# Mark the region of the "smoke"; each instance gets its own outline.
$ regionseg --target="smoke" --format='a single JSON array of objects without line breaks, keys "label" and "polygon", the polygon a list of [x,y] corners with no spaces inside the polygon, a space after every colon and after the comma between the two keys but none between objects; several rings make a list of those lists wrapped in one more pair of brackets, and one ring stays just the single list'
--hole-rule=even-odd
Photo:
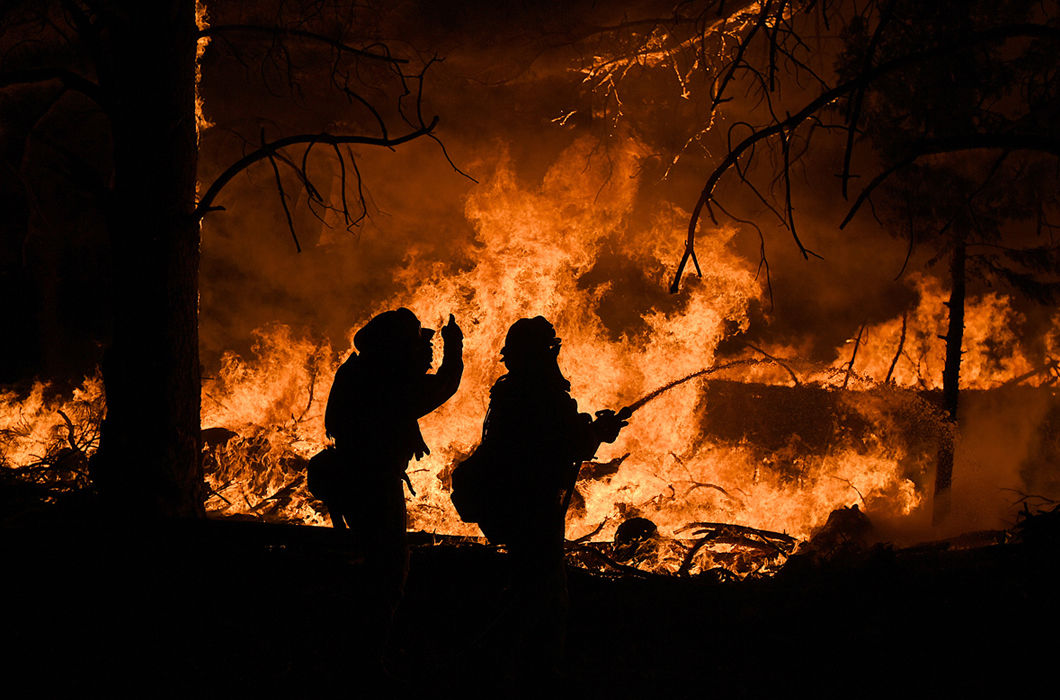
[{"label": "smoke", "polygon": [[[478,348],[469,367],[472,385],[482,392],[497,374],[494,355],[507,324],[524,315],[546,313],[561,330],[577,329],[564,354],[576,395],[599,407],[630,401],[649,388],[709,364],[714,355],[745,355],[749,344],[792,362],[802,381],[832,381],[857,352],[852,375],[882,381],[889,371],[901,387],[935,388],[941,380],[946,265],[928,265],[932,250],[908,250],[889,225],[865,211],[842,230],[837,227],[850,205],[835,185],[843,144],[821,140],[798,162],[791,185],[799,237],[819,257],[804,258],[774,212],[734,178],[724,181],[717,194],[728,210],[757,224],[762,233],[717,211],[717,223],[704,216],[696,244],[705,279],[688,273],[681,295],[666,289],[681,252],[691,204],[728,140],[723,127],[707,134],[675,162],[667,155],[686,140],[705,105],[677,97],[682,86],[669,69],[640,65],[623,93],[623,119],[613,119],[584,82],[582,68],[592,55],[593,29],[615,19],[613,11],[580,4],[550,9],[412,3],[378,13],[375,28],[381,35],[399,36],[421,56],[444,55],[426,74],[423,113],[441,115],[437,143],[422,138],[392,151],[362,147],[354,150],[368,217],[350,231],[333,212],[317,220],[297,179],[284,175],[301,253],[296,252],[270,169],[265,163],[229,184],[223,196],[227,211],[210,216],[203,231],[201,343],[207,372],[216,372],[225,353],[249,354],[258,330],[279,323],[343,357],[353,331],[377,311],[404,303],[434,327],[452,310]],[[203,72],[207,114],[218,125],[204,151],[203,172],[217,171],[248,146],[226,133],[224,124],[236,125],[252,144],[250,124],[271,134],[342,128],[375,128],[360,105],[307,92],[276,90],[218,59]],[[1032,401],[1009,421],[991,421],[989,408],[968,409],[966,433],[973,436],[957,455],[955,492],[962,508],[953,518],[960,527],[997,527],[1011,511],[998,489],[1021,489],[1021,469],[1045,410]],[[972,286],[964,384],[986,388],[1031,369],[1055,344],[1056,315]],[[321,148],[311,156],[312,183],[334,203],[341,196],[339,168],[334,155]],[[445,410],[446,439],[463,451],[473,444],[480,423]],[[750,111],[753,99],[739,95],[725,110],[733,123]],[[760,179],[770,164],[763,159],[748,172],[773,197],[779,184]],[[639,468],[657,478],[677,466],[646,458]],[[634,354],[649,370],[618,361],[622,352]],[[668,441],[660,432],[640,441],[657,449]],[[987,458],[985,444],[1019,446]],[[747,376],[787,383],[785,371]],[[806,86],[784,85],[788,99],[796,99]],[[593,383],[612,374],[618,378],[603,392]],[[698,403],[690,387],[683,412]],[[688,457],[687,446],[674,445],[673,452]],[[478,420],[483,410],[462,408]],[[678,430],[679,440],[697,440]]]},{"label": "smoke", "polygon": [[[837,227],[851,204],[836,193],[842,144],[823,141],[798,162],[791,185],[799,237],[819,257],[804,259],[774,212],[732,177],[718,189],[719,202],[762,230],[724,216],[702,219],[696,246],[704,277],[688,273],[678,296],[666,290],[683,248],[689,213],[711,168],[727,150],[727,126],[749,113],[755,99],[739,92],[725,108],[728,122],[694,140],[707,106],[698,95],[683,96],[681,78],[666,64],[633,65],[621,93],[622,116],[586,84],[584,68],[602,46],[599,28],[670,8],[601,4],[482,3],[409,2],[358,10],[356,26],[413,61],[404,68],[413,74],[434,55],[445,57],[425,73],[422,110],[427,120],[439,114],[438,143],[422,138],[393,149],[355,147],[356,174],[347,166],[346,197],[356,216],[363,193],[366,217],[349,230],[342,217],[311,202],[291,166],[278,162],[301,253],[297,254],[271,167],[266,160],[229,182],[202,228],[200,355],[209,377],[242,372],[247,401],[267,393],[268,376],[287,371],[264,362],[247,369],[238,358],[285,351],[300,368],[268,404],[261,421],[319,417],[306,393],[321,401],[331,378],[322,379],[349,351],[351,333],[381,309],[408,304],[432,327],[454,311],[473,345],[466,390],[479,392],[424,427],[434,445],[449,445],[416,479],[429,488],[454,456],[474,444],[484,410],[485,391],[499,372],[495,354],[507,325],[520,316],[546,313],[564,336],[564,368],[585,408],[617,407],[674,378],[706,367],[718,356],[749,355],[748,343],[788,362],[803,382],[842,383],[842,368],[856,353],[852,381],[882,381],[894,362],[894,378],[903,388],[937,388],[941,376],[946,264],[928,265],[934,250],[916,249],[906,263],[906,244],[866,209],[842,231]],[[199,161],[203,184],[266,138],[326,131],[377,134],[375,116],[336,89],[328,53],[302,48],[284,57],[267,37],[247,42],[238,57],[227,42],[213,41],[203,57],[202,94],[211,129],[204,133]],[[994,527],[1012,515],[1006,490],[1054,483],[1030,466],[1041,461],[1041,422],[1054,411],[1051,397],[1040,393],[1015,403],[966,402],[955,476],[955,527]],[[621,448],[639,450],[613,485],[586,495],[585,526],[616,509],[615,490],[646,509],[675,483],[727,481],[722,488],[759,478],[759,455],[699,444],[702,385],[691,384],[667,398],[666,406]],[[1058,349],[1056,311],[972,285],[963,376],[966,386],[986,389],[1032,371]],[[844,462],[826,454],[809,470],[824,487],[818,510],[851,503],[852,489],[833,475],[864,483],[874,468],[891,479],[876,490],[914,502],[895,455],[881,444]],[[692,501],[721,516],[772,527],[770,504],[806,533],[822,513],[788,512],[786,484],[778,478],[754,482],[759,494],[743,503],[697,486]],[[395,135],[406,128],[395,110],[399,90],[384,67],[365,64],[358,83]],[[316,147],[308,159],[312,184],[333,207],[342,200],[340,167],[333,151]],[[237,23],[266,4],[217,3],[212,21]],[[781,184],[760,179],[772,164],[763,158],[749,173],[771,198]],[[789,373],[772,366],[743,378],[788,384]],[[313,423],[298,451],[317,447],[323,432]],[[793,101],[809,87],[782,82],[781,91]],[[253,411],[246,407],[232,421],[252,422]],[[672,530],[687,515],[670,510]],[[443,507],[444,493],[427,505]]]},{"label": "smoke", "polygon": [[[666,299],[666,281],[681,254],[687,217],[707,174],[727,148],[729,126],[750,115],[757,98],[736,90],[722,121],[672,163],[669,154],[699,128],[707,106],[698,92],[681,97],[682,84],[669,65],[636,65],[623,76],[620,119],[603,107],[582,70],[610,36],[598,28],[660,10],[648,2],[598,8],[594,2],[543,8],[534,2],[499,8],[487,3],[406,3],[373,9],[367,30],[391,41],[402,56],[445,57],[426,72],[423,113],[442,117],[437,133],[457,167],[483,183],[502,156],[516,179],[527,186],[539,182],[574,142],[592,141],[583,164],[568,163],[572,169],[605,168],[633,143],[640,151],[631,174],[638,182],[624,232],[612,232],[596,263],[580,282],[587,292],[608,284],[598,308],[612,334],[642,333],[643,305],[676,307],[682,302]],[[475,258],[473,229],[463,204],[480,187],[453,169],[437,144],[423,139],[392,151],[358,148],[356,154],[368,206],[368,218],[350,233],[332,216],[326,229],[312,215],[297,180],[287,177],[297,234],[305,250],[296,255],[269,166],[265,163],[230,185],[222,197],[229,210],[211,216],[204,228],[202,290],[203,356],[210,367],[225,349],[244,349],[253,329],[275,320],[323,333],[336,346],[355,321],[399,291],[392,278],[415,257],[418,265],[442,264],[459,271]],[[718,225],[703,217],[699,239],[725,239],[771,289],[753,302],[752,316],[730,348],[741,349],[744,343],[792,348],[804,359],[827,363],[862,328],[900,317],[919,302],[911,271],[945,277],[946,265],[925,266],[934,251],[918,248],[906,264],[906,242],[893,237],[894,228],[865,211],[842,230],[837,227],[851,203],[839,196],[835,175],[842,158],[842,140],[819,136],[792,173],[792,198],[800,239],[821,258],[804,259],[776,215],[734,177],[723,180],[717,195],[729,211],[758,225],[764,235],[717,212]],[[208,56],[202,80],[208,116],[219,126],[207,134],[203,172],[215,172],[248,147],[226,131],[234,128],[252,145],[261,126],[270,134],[376,128],[361,104],[327,95],[328,64],[311,64],[315,77],[283,90],[269,70],[259,76],[219,52]],[[670,226],[655,264],[630,254],[633,232],[651,229],[662,211],[669,211]],[[338,170],[332,154],[321,148],[313,156],[316,187],[338,200]],[[765,197],[775,197],[781,184],[764,177],[771,166],[763,155],[749,173]],[[1051,314],[1028,312],[1024,329],[1040,339],[1052,329]],[[812,93],[812,86],[782,83],[777,92],[789,103]],[[389,108],[394,95],[381,90],[374,101]],[[758,266],[763,250],[769,267]]]},{"label": "smoke", "polygon": [[[962,398],[960,432],[955,460],[953,490],[954,509],[945,526],[952,534],[1013,525],[1022,499],[1028,496],[1056,495],[1054,484],[1043,483],[1041,477],[1050,473],[1049,468],[1039,473],[1040,465],[1034,464],[1035,450],[1041,439],[1043,429],[1050,430],[1047,417],[1058,408],[1055,394],[1024,387],[1015,387],[991,392],[966,392]],[[1026,505],[1033,507],[1040,504],[1032,499]]]}]

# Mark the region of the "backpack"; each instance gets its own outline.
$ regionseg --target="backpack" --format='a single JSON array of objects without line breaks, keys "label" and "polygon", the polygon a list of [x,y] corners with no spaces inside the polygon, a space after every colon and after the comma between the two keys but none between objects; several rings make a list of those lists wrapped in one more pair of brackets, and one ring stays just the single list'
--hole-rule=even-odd
[{"label": "backpack", "polygon": [[315,454],[307,463],[307,487],[311,495],[326,503],[332,502],[339,494],[343,470],[343,464],[337,449],[332,445]]},{"label": "backpack", "polygon": [[456,465],[451,475],[452,483],[451,500],[462,521],[477,524],[480,530],[493,545],[508,542],[512,533],[511,490],[510,475],[495,462],[493,451],[479,447],[471,456]]},{"label": "backpack", "polygon": [[496,479],[492,463],[480,445],[470,456],[456,465],[451,475],[452,487],[451,500],[462,521],[470,523],[479,523],[484,519],[488,519],[492,503],[495,498]]}]

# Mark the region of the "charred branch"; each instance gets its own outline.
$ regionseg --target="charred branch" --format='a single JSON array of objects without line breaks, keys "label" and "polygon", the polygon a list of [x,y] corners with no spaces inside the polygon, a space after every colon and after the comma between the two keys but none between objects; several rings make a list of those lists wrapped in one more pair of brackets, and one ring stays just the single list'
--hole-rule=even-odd
[{"label": "charred branch", "polygon": [[75,440],[76,429],[71,419],[63,410],[60,409],[56,411],[60,417],[64,420],[67,428],[67,441],[71,449],[81,451]]},{"label": "charred branch", "polygon": [[759,238],[760,246],[759,250],[760,258],[755,275],[756,282],[764,270],[767,291],[770,303],[770,311],[774,310],[775,306],[769,263],[766,253],[766,245],[765,236],[761,228],[753,221],[736,217],[730,213],[715,200],[712,204],[734,221],[750,226],[755,230]]},{"label": "charred branch", "polygon": [[828,477],[846,483],[858,496],[861,500],[863,504],[867,505],[864,496],[861,491],[857,488],[853,482],[848,479],[841,477],[835,475],[829,474]]},{"label": "charred branch", "polygon": [[605,519],[598,526],[588,533],[577,538],[569,541],[572,545],[582,544],[591,540],[596,535],[600,533],[609,521]]},{"label": "charred branch", "polygon": [[698,489],[703,488],[717,491],[732,499],[731,494],[724,488],[716,484],[693,481],[691,486],[686,490],[685,494],[686,496]]},{"label": "charred branch", "polygon": [[637,578],[659,578],[661,575],[645,571],[636,567],[619,562],[598,549],[580,541],[571,541],[566,544],[566,549],[568,553],[572,552],[585,555],[603,564],[609,569],[616,573],[622,574]]},{"label": "charred branch", "polygon": [[678,533],[694,529],[695,535],[716,536],[727,535],[731,537],[742,537],[760,546],[764,546],[780,554],[790,554],[798,543],[796,539],[783,533],[726,523],[706,522],[693,522],[677,531]]},{"label": "charred branch", "polygon": [[[949,56],[974,47],[1015,38],[1037,39],[1049,42],[1060,42],[1060,29],[1046,25],[1019,23],[969,33],[958,40],[920,51],[911,52],[866,68],[855,77],[821,93],[794,113],[763,126],[753,128],[752,133],[730,149],[723,160],[708,176],[690,217],[684,249],[669,290],[676,293],[688,261],[694,258],[696,230],[704,208],[712,200],[719,181],[731,170],[736,169],[741,159],[759,143],[778,137],[783,150],[787,150],[787,142],[802,124],[837,101],[867,88],[880,79],[907,68]],[[847,223],[876,187],[896,171],[925,155],[984,149],[1032,150],[1056,155],[1060,154],[1060,142],[1055,137],[1038,134],[1006,132],[1002,133],[984,133],[921,141],[910,148],[906,157],[886,168],[863,190],[843,222]],[[791,230],[800,253],[805,257],[816,254],[806,248]],[[785,218],[791,222],[790,202],[786,202],[787,212]],[[790,157],[785,157],[783,168],[790,168]]]},{"label": "charred branch", "polygon": [[851,355],[850,359],[846,367],[845,377],[841,388],[846,389],[850,378],[853,372],[853,368],[865,329],[865,324],[862,324],[857,335]]},{"label": "charred branch", "polygon": [[794,550],[798,541],[784,534],[742,526],[720,523],[695,522],[678,531],[694,530],[699,538],[686,554],[678,571],[678,576],[689,576],[696,556],[709,543],[727,544],[761,550],[774,557],[789,556]]},{"label": "charred branch", "polygon": [[885,385],[892,380],[893,373],[899,360],[902,355],[906,339],[908,319],[908,312],[904,312],[902,318],[902,325],[900,333],[899,342],[896,351],[884,380]]},{"label": "charred branch", "polygon": [[[905,257],[901,266],[894,279],[897,281],[905,272],[911,259],[916,243],[916,228],[914,218],[914,210],[911,202],[907,197],[906,204],[908,233],[909,239]],[[875,216],[874,208],[873,212]]]},{"label": "charred branch", "polygon": [[[851,175],[851,165],[853,154],[855,138],[857,134],[863,100],[867,90],[867,85],[862,85],[855,92],[848,111],[847,120],[847,139],[844,151],[844,159],[841,179],[842,185],[842,195],[845,200],[848,195],[848,186]],[[881,17],[867,48],[861,72],[866,72],[871,69],[882,34],[889,21],[895,4],[895,0],[890,0],[881,12]]]},{"label": "charred branch", "polygon": [[308,399],[305,407],[299,416],[294,419],[295,425],[300,424],[305,419],[313,404],[314,400],[315,388],[318,374],[317,369],[314,365],[310,370],[308,393]]},{"label": "charred branch", "polygon": [[[274,174],[279,197],[292,238],[297,252],[301,253],[301,247],[298,240],[290,210],[287,204],[286,195],[283,188],[282,179],[276,161],[275,153],[268,153],[268,159]],[[262,140],[264,145],[264,137]]]},{"label": "charred branch", "polygon": [[304,483],[305,479],[304,475],[300,475],[289,482],[254,506],[250,507],[250,512],[256,512],[260,511],[265,512],[279,508],[293,496],[296,490]]},{"label": "charred branch", "polygon": [[[230,35],[248,34],[269,37],[273,43],[269,59],[281,72],[286,71],[287,90],[300,95],[299,68],[288,45],[303,41],[330,47],[335,52],[326,69],[332,87],[351,103],[363,107],[377,126],[379,133],[350,135],[327,132],[296,135],[260,144],[218,175],[204,193],[192,215],[199,221],[210,211],[224,209],[214,204],[220,192],[234,177],[261,160],[269,160],[288,227],[297,250],[301,249],[285,189],[279,171],[279,162],[289,165],[307,196],[309,212],[328,228],[327,212],[337,213],[348,232],[368,216],[368,205],[356,156],[351,146],[359,145],[378,146],[391,149],[424,135],[438,143],[446,160],[455,171],[473,180],[454,163],[443,144],[433,133],[439,117],[425,118],[423,110],[423,90],[427,71],[439,58],[426,60],[418,72],[406,73],[403,67],[409,60],[394,57],[385,44],[376,43],[360,48],[350,44],[340,36],[295,28],[237,24],[222,24],[200,30],[199,37],[220,37],[231,46]],[[409,126],[404,134],[394,136],[381,107],[362,93],[361,85],[375,91],[379,86],[365,82],[361,59],[383,63],[388,90],[396,92],[395,117]],[[337,163],[340,185],[337,204],[328,203],[314,184],[309,171],[310,156],[318,144],[330,149]],[[304,145],[299,164],[283,153],[284,149]],[[351,209],[351,198],[347,188],[355,179],[356,209]],[[232,56],[248,67],[237,47],[232,46]],[[262,61],[263,79],[267,82],[265,61]],[[343,58],[353,57],[353,65]]]},{"label": "charred branch", "polygon": [[1022,374],[1012,378],[1000,385],[1002,388],[1020,385],[1027,380],[1039,375],[1052,374],[1055,380],[1058,367],[1060,367],[1060,360],[1055,359],[1051,359],[1045,363]]},{"label": "charred branch", "polygon": [[320,143],[333,146],[346,145],[369,145],[391,148],[431,133],[440,119],[436,116],[431,122],[401,136],[390,138],[337,135],[326,133],[293,135],[264,144],[259,148],[245,156],[221,173],[212,183],[199,201],[192,215],[197,220],[202,219],[208,212],[219,209],[212,204],[219,193],[232,179],[252,165],[262,160],[275,158],[282,149],[295,145]]},{"label": "charred branch", "polygon": [[745,53],[757,34],[773,16],[773,0],[767,0],[760,10],[757,20],[750,31],[742,38],[737,47],[735,56],[722,78],[711,87],[714,96],[711,107],[712,112],[726,100],[725,94],[728,87],[739,69],[746,66],[744,59]]},{"label": "charred branch", "polygon": [[934,155],[967,151],[1000,149],[1006,152],[1021,150],[1038,152],[1060,157],[1060,140],[1050,135],[1019,133],[977,133],[940,139],[924,140],[912,146],[909,155],[880,172],[873,179],[860,193],[840,224],[841,229],[849,223],[860,208],[881,184],[897,172],[923,157]]}]

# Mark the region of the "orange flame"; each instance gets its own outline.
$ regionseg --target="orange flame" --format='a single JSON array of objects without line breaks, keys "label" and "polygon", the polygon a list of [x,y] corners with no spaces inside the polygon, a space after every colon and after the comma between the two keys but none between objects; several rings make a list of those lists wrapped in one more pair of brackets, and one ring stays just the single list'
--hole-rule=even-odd
[{"label": "orange flame", "polygon": [[[421,422],[432,455],[408,467],[418,495],[409,501],[410,526],[417,530],[475,536],[477,529],[459,520],[448,499],[450,468],[477,445],[492,383],[504,372],[497,354],[510,323],[540,313],[552,321],[563,340],[560,364],[583,411],[622,407],[674,379],[711,366],[727,327],[748,328],[747,307],[763,293],[752,268],[728,246],[735,231],[723,227],[700,239],[698,252],[705,272],[678,297],[665,294],[667,267],[687,214],[660,208],[646,227],[633,223],[639,153],[634,143],[604,156],[586,139],[572,145],[536,186],[521,184],[502,153],[491,176],[467,198],[465,213],[475,232],[475,246],[460,269],[411,254],[395,278],[406,291],[380,303],[373,311],[409,306],[425,324],[439,327],[452,311],[465,331],[465,376],[456,396]],[[686,538],[690,522],[726,522],[807,539],[834,509],[858,504],[873,518],[900,518],[923,511],[926,460],[896,435],[903,429],[892,421],[896,410],[913,415],[931,430],[940,429],[909,388],[937,388],[940,382],[946,293],[940,283],[924,276],[916,281],[921,300],[906,316],[906,337],[889,386],[880,386],[896,354],[903,321],[899,317],[864,329],[850,380],[844,367],[853,351],[849,343],[837,349],[831,369],[790,361],[742,366],[741,380],[791,386],[793,371],[803,385],[835,388],[847,381],[840,407],[872,426],[871,434],[856,441],[837,440],[823,455],[802,451],[794,434],[788,448],[768,453],[749,443],[729,444],[703,433],[705,377],[670,390],[640,409],[614,445],[603,445],[596,459],[619,464],[608,476],[583,480],[568,520],[568,536],[609,540],[622,520],[636,514],[651,519],[665,538]],[[323,411],[336,368],[347,354],[278,325],[258,330],[251,358],[225,354],[218,376],[205,380],[202,406],[210,512],[325,525],[327,519],[305,488],[305,460],[325,445]],[[968,299],[962,386],[987,388],[1026,374],[1035,366],[1013,333],[1019,317],[1008,297],[995,293]],[[39,383],[26,398],[0,394],[3,465],[10,467],[32,463],[71,431]],[[96,412],[71,408],[67,414],[76,426],[102,417],[102,385],[97,376],[88,380],[67,406],[99,406]],[[685,550],[673,539],[638,565],[676,571]],[[606,260],[618,260],[648,279],[640,288],[626,289],[618,276],[596,270]],[[740,559],[724,545],[702,552],[694,570],[702,570]],[[763,348],[780,360],[799,356],[797,347]],[[370,316],[352,320],[348,339]]]},{"label": "orange flame", "polygon": [[[583,411],[622,407],[670,380],[710,366],[727,322],[747,328],[746,306],[761,293],[752,270],[727,247],[733,231],[722,228],[700,243],[706,276],[680,299],[668,298],[648,307],[611,281],[590,288],[581,282],[608,251],[616,247],[639,269],[651,271],[660,290],[683,212],[658,212],[651,227],[637,230],[630,222],[637,185],[635,146],[613,154],[606,165],[588,140],[574,144],[535,188],[521,186],[503,155],[492,177],[469,197],[465,209],[479,243],[472,263],[461,271],[412,256],[397,277],[407,291],[374,309],[409,306],[426,324],[438,326],[453,311],[465,330],[465,376],[456,397],[420,422],[433,454],[408,468],[418,494],[408,505],[412,528],[471,536],[476,528],[460,522],[449,502],[447,477],[453,464],[477,445],[492,383],[504,372],[497,354],[508,326],[518,318],[540,314],[552,320],[564,342],[560,362]],[[597,459],[607,461],[629,454],[614,475],[579,486],[584,507],[573,510],[567,531],[573,538],[596,530],[596,539],[608,539],[625,516],[639,513],[655,521],[664,535],[675,535],[691,521],[724,521],[807,537],[835,508],[860,503],[872,510],[907,515],[923,501],[910,479],[904,477],[902,452],[879,441],[869,452],[838,448],[834,454],[803,458],[800,483],[793,484],[769,469],[751,447],[715,445],[701,436],[701,382],[692,382],[660,396],[637,413],[616,444],[602,447]],[[280,327],[261,332],[254,362],[228,356],[220,378],[206,389],[203,425],[222,425],[243,434],[248,430],[304,457],[323,445],[321,412],[339,358]],[[639,314],[628,332],[617,334],[602,321],[600,309],[613,296]],[[305,501],[299,518],[319,523],[319,515]],[[218,509],[231,512],[240,500],[229,498]],[[267,489],[282,489],[280,481],[269,480]]]}]

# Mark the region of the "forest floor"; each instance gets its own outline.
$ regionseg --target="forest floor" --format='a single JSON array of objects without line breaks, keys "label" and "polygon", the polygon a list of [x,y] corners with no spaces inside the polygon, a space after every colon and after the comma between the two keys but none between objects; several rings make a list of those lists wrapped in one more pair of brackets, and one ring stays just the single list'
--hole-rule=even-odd
[{"label": "forest floor", "polygon": [[414,539],[407,591],[393,627],[385,674],[364,662],[374,641],[365,631],[364,565],[351,555],[341,534],[330,529],[222,521],[173,522],[162,525],[104,522],[92,516],[45,511],[0,528],[4,612],[2,666],[6,697],[124,696],[151,697],[433,697],[447,694],[570,697],[708,697],[954,696],[966,692],[1012,697],[1056,687],[1060,533],[1052,521],[1019,543],[962,549],[936,545],[901,550],[880,546],[826,562],[793,557],[777,576],[766,580],[720,583],[690,577],[610,578],[572,568],[568,577],[571,602],[566,650],[559,676],[534,685],[496,672],[504,651],[488,631],[505,602],[506,555],[483,545]]}]

